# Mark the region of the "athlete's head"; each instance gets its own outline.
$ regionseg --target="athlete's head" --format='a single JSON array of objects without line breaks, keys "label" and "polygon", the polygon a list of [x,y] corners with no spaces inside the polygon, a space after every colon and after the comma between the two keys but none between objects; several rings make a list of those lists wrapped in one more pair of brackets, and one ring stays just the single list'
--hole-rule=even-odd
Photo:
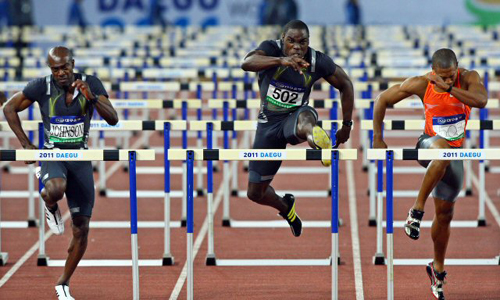
[{"label": "athlete's head", "polygon": [[440,76],[446,84],[450,85],[454,83],[457,77],[458,63],[455,53],[450,49],[444,48],[438,50],[433,54],[432,59],[432,68],[436,75]]},{"label": "athlete's head", "polygon": [[309,44],[309,30],[306,24],[299,20],[292,20],[285,25],[282,34],[281,38],[283,43],[284,49],[284,54],[287,56],[295,56],[303,58],[307,52]]},{"label": "athlete's head", "polygon": [[73,83],[74,79],[73,69],[74,67],[74,60],[71,51],[67,48],[62,46],[58,46],[50,49],[47,58],[47,64],[51,71],[54,78],[59,85],[63,87],[69,87]]}]

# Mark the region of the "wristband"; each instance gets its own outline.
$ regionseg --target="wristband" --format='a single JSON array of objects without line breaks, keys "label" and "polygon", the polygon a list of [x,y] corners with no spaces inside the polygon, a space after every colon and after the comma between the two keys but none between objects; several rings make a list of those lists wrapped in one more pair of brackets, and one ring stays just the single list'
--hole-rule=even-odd
[{"label": "wristband", "polygon": [[99,96],[93,93],[94,94],[92,94],[94,98],[93,100],[88,100],[92,103],[90,104],[96,105],[98,101]]},{"label": "wristband", "polygon": [[449,85],[451,86],[445,91],[448,93],[450,93],[453,87],[453,85]]},{"label": "wristband", "polygon": [[346,121],[344,120],[342,123],[343,126],[352,127],[353,122],[352,120]]}]

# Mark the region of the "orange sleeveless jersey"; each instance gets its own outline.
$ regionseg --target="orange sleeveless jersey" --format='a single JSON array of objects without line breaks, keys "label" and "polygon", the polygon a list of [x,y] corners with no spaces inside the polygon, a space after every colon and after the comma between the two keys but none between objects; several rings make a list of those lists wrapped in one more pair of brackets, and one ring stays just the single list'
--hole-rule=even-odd
[{"label": "orange sleeveless jersey", "polygon": [[[437,135],[447,140],[448,144],[453,147],[461,147],[465,137],[465,133],[467,122],[469,118],[471,108],[458,100],[449,93],[443,92],[436,92],[433,85],[429,82],[427,86],[426,92],[423,100],[425,109],[425,133],[430,136],[434,136]],[[453,87],[460,88],[460,72],[458,72],[456,83]]]}]

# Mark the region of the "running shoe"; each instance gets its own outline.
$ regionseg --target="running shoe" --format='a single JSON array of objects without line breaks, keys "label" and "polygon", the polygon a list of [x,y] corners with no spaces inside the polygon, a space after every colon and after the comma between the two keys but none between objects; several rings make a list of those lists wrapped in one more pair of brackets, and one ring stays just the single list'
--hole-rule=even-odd
[{"label": "running shoe", "polygon": [[444,271],[440,273],[435,270],[433,266],[433,262],[431,262],[426,266],[426,270],[431,282],[431,291],[435,299],[441,300],[445,300],[445,298],[443,290],[443,286],[446,282],[445,283],[445,278],[447,274],[446,271]]},{"label": "running shoe", "polygon": [[404,226],[406,235],[412,239],[416,240],[419,238],[420,234],[420,224],[422,220],[424,213],[425,212],[417,210],[411,209],[410,209]]},{"label": "running shoe", "polygon": [[56,294],[57,295],[59,300],[76,300],[70,294],[68,285],[57,285],[55,286]]},{"label": "running shoe", "polygon": [[282,198],[288,205],[289,209],[287,213],[285,214],[279,213],[279,215],[285,219],[288,223],[291,229],[293,234],[295,237],[299,237],[301,235],[302,231],[302,223],[300,218],[297,214],[295,210],[295,199],[293,195],[291,194],[284,194],[286,195]]},{"label": "running shoe", "polygon": [[60,210],[57,204],[56,205],[55,211],[50,209],[45,205],[44,204],[47,223],[52,232],[57,235],[62,235],[64,232],[64,223],[61,214]]},{"label": "running shoe", "polygon": [[[327,132],[320,127],[316,125],[313,128],[312,136],[314,145],[315,145],[316,149],[332,149],[332,142]],[[327,167],[331,165],[331,159],[325,159],[321,161],[323,165]]]}]

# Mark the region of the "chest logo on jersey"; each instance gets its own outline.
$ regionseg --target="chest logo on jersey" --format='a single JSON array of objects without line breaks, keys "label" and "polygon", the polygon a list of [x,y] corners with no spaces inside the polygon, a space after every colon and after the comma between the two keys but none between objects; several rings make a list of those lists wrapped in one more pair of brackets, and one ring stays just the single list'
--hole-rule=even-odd
[{"label": "chest logo on jersey", "polygon": [[269,86],[266,97],[267,101],[274,105],[285,108],[291,108],[298,107],[303,105],[303,100],[306,89],[303,87],[298,87],[287,83],[274,80],[270,80]]},{"label": "chest logo on jersey", "polygon": [[84,135],[84,122],[85,118],[81,116],[54,116],[50,118],[50,130],[49,141],[57,143],[78,143],[83,141]]}]

